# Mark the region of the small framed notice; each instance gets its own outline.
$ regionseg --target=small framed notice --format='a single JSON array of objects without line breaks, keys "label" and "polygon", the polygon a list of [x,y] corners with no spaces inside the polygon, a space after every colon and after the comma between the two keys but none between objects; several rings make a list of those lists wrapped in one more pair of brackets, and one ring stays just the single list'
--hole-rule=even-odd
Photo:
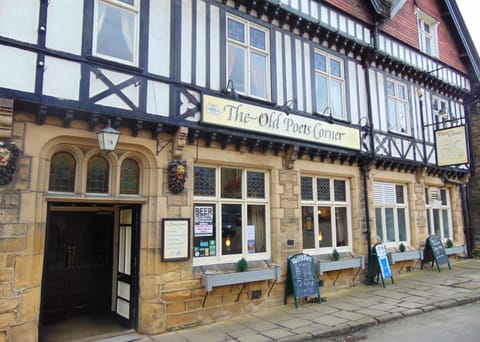
[{"label": "small framed notice", "polygon": [[184,219],[168,218],[162,220],[162,233],[163,237],[162,250],[162,261],[176,261],[187,260],[189,259],[190,243],[190,219]]}]

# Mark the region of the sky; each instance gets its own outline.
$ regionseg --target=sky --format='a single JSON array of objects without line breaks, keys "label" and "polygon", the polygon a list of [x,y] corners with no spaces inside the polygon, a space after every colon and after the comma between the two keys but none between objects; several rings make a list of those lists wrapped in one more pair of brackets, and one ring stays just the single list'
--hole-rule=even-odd
[{"label": "sky", "polygon": [[466,24],[471,37],[475,45],[477,52],[480,52],[480,22],[479,18],[480,2],[477,0],[456,0],[457,4],[460,9],[463,18]]}]

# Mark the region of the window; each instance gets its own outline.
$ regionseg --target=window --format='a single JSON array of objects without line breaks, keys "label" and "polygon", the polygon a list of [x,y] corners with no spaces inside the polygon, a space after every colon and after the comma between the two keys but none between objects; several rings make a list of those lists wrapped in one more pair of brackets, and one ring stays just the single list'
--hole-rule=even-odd
[{"label": "window", "polygon": [[93,45],[93,53],[94,55],[120,62],[136,65],[138,58],[138,46],[139,26],[138,22],[139,10],[139,0],[97,0],[95,8]]},{"label": "window", "polygon": [[389,130],[395,132],[404,134],[408,132],[408,109],[407,88],[406,84],[392,79],[387,79],[385,85],[386,83],[387,106],[388,124]]},{"label": "window", "polygon": [[[345,88],[345,79],[343,61],[342,59],[317,51],[314,54],[315,81],[316,101],[317,112],[320,113],[330,114],[334,117],[342,119],[345,119]],[[328,112],[327,108],[330,108],[330,112]]]},{"label": "window", "polygon": [[446,100],[436,97],[432,97],[432,111],[434,116],[434,120],[437,129],[446,128],[447,128],[446,122],[448,121],[447,102]]},{"label": "window", "polygon": [[121,167],[120,182],[120,194],[139,194],[139,167],[137,162],[133,159],[128,158],[124,160]]},{"label": "window", "polygon": [[109,165],[106,159],[100,156],[94,156],[88,161],[87,170],[87,186],[86,191],[90,193],[108,193],[109,187]]},{"label": "window", "polygon": [[428,15],[424,12],[417,8],[417,21],[418,27],[419,49],[423,52],[434,57],[439,57],[438,48],[437,30],[439,22],[435,19]]},{"label": "window", "polygon": [[406,186],[388,183],[375,182],[374,186],[375,205],[376,233],[380,240],[387,244],[390,243],[401,243],[399,242],[409,243],[408,214],[408,208],[406,198],[405,187]]},{"label": "window", "polygon": [[435,235],[444,240],[452,239],[451,218],[451,214],[449,193],[447,189],[431,188],[425,188],[426,205],[428,230],[430,235]]},{"label": "window", "polygon": [[268,199],[268,174],[262,171],[248,170],[235,168],[194,166],[194,241],[193,254],[197,263],[228,262],[236,262],[240,257],[244,257],[248,260],[268,258],[270,253],[269,242],[269,222]]},{"label": "window", "polygon": [[349,185],[347,180],[330,178],[323,178],[304,176],[301,179],[302,221],[303,249],[316,253],[322,252],[329,253],[335,248],[341,250],[351,250],[351,224],[349,196]]},{"label": "window", "polygon": [[76,166],[76,161],[70,153],[66,152],[59,152],[52,156],[50,164],[49,191],[68,192],[74,192],[75,188]]},{"label": "window", "polygon": [[243,94],[264,99],[269,99],[269,54],[268,31],[261,27],[237,18],[229,17],[227,19],[227,81],[231,80],[236,91]]}]

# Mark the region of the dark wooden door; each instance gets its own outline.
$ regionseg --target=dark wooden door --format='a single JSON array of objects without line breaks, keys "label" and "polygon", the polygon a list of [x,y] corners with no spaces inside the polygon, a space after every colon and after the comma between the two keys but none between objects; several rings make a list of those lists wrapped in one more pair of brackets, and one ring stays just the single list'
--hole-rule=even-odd
[{"label": "dark wooden door", "polygon": [[113,217],[113,212],[97,211],[99,212],[50,212],[48,227],[43,300],[43,316],[44,322],[61,319],[84,313],[111,312],[112,279]]}]

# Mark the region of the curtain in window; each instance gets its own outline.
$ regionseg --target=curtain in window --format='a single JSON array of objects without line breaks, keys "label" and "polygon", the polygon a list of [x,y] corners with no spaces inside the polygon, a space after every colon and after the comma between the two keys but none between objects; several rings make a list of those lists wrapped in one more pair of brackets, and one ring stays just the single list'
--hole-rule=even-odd
[{"label": "curtain in window", "polygon": [[125,43],[126,43],[129,52],[133,57],[134,53],[134,19],[132,14],[128,12],[124,11],[121,11],[121,29]]}]

